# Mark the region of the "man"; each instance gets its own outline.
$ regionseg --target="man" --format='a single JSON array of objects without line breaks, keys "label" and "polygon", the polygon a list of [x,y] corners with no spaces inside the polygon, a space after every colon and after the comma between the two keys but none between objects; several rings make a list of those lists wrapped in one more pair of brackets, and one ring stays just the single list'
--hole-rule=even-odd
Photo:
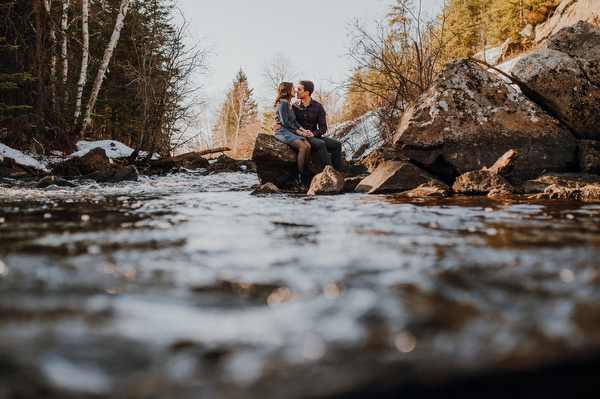
[{"label": "man", "polygon": [[[299,123],[303,128],[309,131],[305,136],[311,145],[311,151],[316,151],[323,166],[329,165],[333,166],[336,171],[341,171],[342,165],[341,154],[342,146],[340,142],[334,139],[322,136],[327,132],[326,114],[325,110],[321,103],[311,98],[314,88],[314,84],[310,81],[304,80],[299,82],[296,92],[297,101],[293,104],[292,108]],[[274,125],[275,131],[280,126]],[[328,151],[332,152],[330,160]]]}]

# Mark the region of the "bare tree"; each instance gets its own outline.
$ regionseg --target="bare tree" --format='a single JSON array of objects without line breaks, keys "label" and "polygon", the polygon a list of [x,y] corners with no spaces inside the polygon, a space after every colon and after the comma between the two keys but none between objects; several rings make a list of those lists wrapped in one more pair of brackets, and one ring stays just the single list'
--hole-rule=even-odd
[{"label": "bare tree", "polygon": [[105,50],[104,55],[93,85],[89,100],[87,104],[85,116],[79,133],[82,138],[87,128],[91,123],[91,115],[98,97],[108,66],[115,48],[118,42],[120,35],[129,6],[130,0],[122,0],[115,24],[114,30]]},{"label": "bare tree", "polygon": [[62,85],[64,93],[63,101],[66,103],[67,99],[67,90],[64,90],[67,82],[68,76],[68,69],[69,65],[68,60],[68,39],[67,35],[68,21],[68,13],[70,2],[70,0],[63,0],[63,3],[61,19],[61,58],[62,64],[61,73]]},{"label": "bare tree", "polygon": [[356,63],[355,78],[350,80],[347,89],[350,91],[366,93],[377,100],[374,105],[377,109],[382,123],[382,133],[387,140],[393,135],[399,119],[406,106],[429,88],[437,72],[444,61],[444,52],[445,44],[442,40],[445,22],[444,16],[437,22],[431,20],[425,21],[421,13],[420,2],[416,12],[410,6],[410,0],[397,0],[397,5],[392,8],[387,26],[382,22],[378,23],[375,34],[358,22],[353,23],[353,38],[348,55]]},{"label": "bare tree", "polygon": [[87,79],[87,73],[89,62],[90,53],[89,42],[89,0],[82,0],[82,18],[81,16],[82,24],[82,58],[79,79],[77,85],[76,101],[74,115],[74,119],[76,124],[81,115],[83,92]]},{"label": "bare tree", "polygon": [[340,121],[341,117],[341,98],[337,91],[338,90],[328,90],[321,87],[317,88],[316,87],[312,97],[323,105],[327,115],[327,121],[328,125],[334,124]]},{"label": "bare tree", "polygon": [[264,81],[263,87],[267,89],[260,100],[266,107],[270,107],[276,96],[279,84],[284,81],[291,82],[295,82],[298,78],[299,72],[289,57],[284,52],[278,52],[263,62],[262,69],[262,77]]},{"label": "bare tree", "polygon": [[44,0],[44,7],[48,18],[51,22],[49,35],[51,44],[50,69],[49,84],[50,82],[50,94],[52,106],[54,110],[56,107],[56,86],[57,64],[57,40],[56,27],[52,20],[51,10],[52,4],[52,0]]},{"label": "bare tree", "polygon": [[[141,149],[147,151],[150,157],[155,151],[168,154],[179,147],[185,146],[195,138],[186,135],[187,128],[197,117],[196,113],[203,102],[199,95],[201,86],[194,84],[193,77],[206,71],[206,59],[211,49],[202,48],[199,43],[185,48],[183,41],[188,32],[189,25],[182,14],[183,23],[171,32],[159,32],[162,23],[159,19],[154,21],[155,31],[148,37],[143,34],[139,37],[135,36],[131,38],[135,44],[137,61],[136,65],[130,64],[127,69],[132,79],[131,84],[136,87],[136,96],[140,104],[137,113],[137,124],[138,142],[130,159],[133,163]],[[164,45],[157,45],[160,41]]]}]

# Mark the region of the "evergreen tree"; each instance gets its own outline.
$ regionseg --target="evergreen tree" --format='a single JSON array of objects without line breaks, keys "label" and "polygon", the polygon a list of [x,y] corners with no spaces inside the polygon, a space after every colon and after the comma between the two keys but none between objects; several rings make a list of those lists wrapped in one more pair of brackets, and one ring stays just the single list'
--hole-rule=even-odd
[{"label": "evergreen tree", "polygon": [[236,140],[244,129],[252,123],[256,121],[257,115],[257,105],[252,96],[253,89],[249,89],[246,74],[240,69],[236,75],[231,88],[229,90],[219,112],[217,122],[213,131],[216,138],[221,144]]},{"label": "evergreen tree", "polygon": [[[38,0],[32,1],[0,0],[0,95],[0,116],[5,132],[20,132],[26,142],[32,143],[41,141],[33,135],[35,126],[39,126],[46,137],[46,144],[60,135],[72,143],[79,138],[77,134],[77,121],[83,117],[86,124],[91,123],[85,134],[86,139],[115,139],[135,148],[168,152],[172,147],[172,139],[177,129],[177,121],[182,119],[189,106],[184,101],[195,90],[189,78],[196,69],[203,71],[206,52],[197,46],[183,48],[183,37],[186,25],[176,26],[172,20],[175,0]],[[84,9],[88,11],[89,19],[87,26],[90,35],[85,33],[86,26],[83,22]]]},{"label": "evergreen tree", "polygon": [[35,81],[35,78],[28,73],[24,72],[19,72],[15,70],[14,54],[16,53],[18,46],[10,45],[6,43],[6,38],[0,37],[0,57],[3,61],[0,65],[0,122],[5,121],[15,121],[22,118],[27,112],[32,110],[31,105],[19,104],[20,100],[13,97],[19,88],[25,84]]},{"label": "evergreen tree", "polygon": [[449,0],[446,4],[444,11],[448,17],[448,28],[446,35],[449,39],[449,46],[452,50],[452,57],[471,55],[480,51],[487,45],[499,45],[508,39],[518,42],[526,40],[520,36],[519,32],[524,28],[527,23],[537,23],[527,16],[539,9],[544,9],[545,18],[560,3],[543,0]]},{"label": "evergreen tree", "polygon": [[454,49],[453,56],[467,56],[475,54],[487,40],[486,30],[484,25],[488,8],[492,1],[490,0],[451,0],[446,3],[445,11],[448,16],[448,29],[447,34],[451,36],[449,46]]}]

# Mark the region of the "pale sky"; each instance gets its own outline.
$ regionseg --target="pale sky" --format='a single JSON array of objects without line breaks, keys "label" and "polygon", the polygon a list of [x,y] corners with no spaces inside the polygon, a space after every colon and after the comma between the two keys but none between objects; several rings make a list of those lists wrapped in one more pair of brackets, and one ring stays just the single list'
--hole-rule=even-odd
[{"label": "pale sky", "polygon": [[[224,96],[240,67],[247,76],[249,85],[258,97],[266,84],[262,75],[264,62],[281,52],[290,59],[293,67],[301,73],[300,79],[312,80],[317,85],[327,86],[329,81],[340,82],[349,75],[354,66],[345,55],[350,41],[348,24],[357,19],[369,23],[382,20],[388,12],[391,4],[396,4],[396,0],[306,0],[298,1],[275,0],[176,0],[190,25],[190,32],[205,45],[215,45],[208,62],[209,74],[200,79],[206,93],[218,101]],[[422,0],[423,9],[437,12],[443,0]],[[419,0],[413,0],[413,4],[417,4]]]}]

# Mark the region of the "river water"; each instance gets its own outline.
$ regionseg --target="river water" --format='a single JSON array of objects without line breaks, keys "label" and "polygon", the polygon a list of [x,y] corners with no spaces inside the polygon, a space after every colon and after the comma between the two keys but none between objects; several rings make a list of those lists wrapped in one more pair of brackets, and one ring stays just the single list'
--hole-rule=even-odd
[{"label": "river water", "polygon": [[140,181],[108,185],[82,181],[76,188],[53,187],[37,189],[28,181],[3,181],[0,187],[0,398],[282,398],[385,397],[409,388],[425,390],[487,374],[525,372],[600,354],[600,202],[456,197],[442,199],[406,198],[396,195],[350,194],[312,197],[290,193],[260,196],[249,195],[258,182],[254,173],[219,173],[207,176],[192,171],[161,177],[141,177]]}]

